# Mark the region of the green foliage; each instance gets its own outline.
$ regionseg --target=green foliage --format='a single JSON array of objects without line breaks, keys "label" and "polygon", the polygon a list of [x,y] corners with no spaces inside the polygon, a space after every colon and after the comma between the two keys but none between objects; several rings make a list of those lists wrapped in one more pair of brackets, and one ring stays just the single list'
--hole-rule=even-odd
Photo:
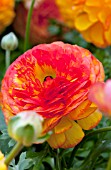
[{"label": "green foliage", "polygon": [[24,170],[28,169],[32,166],[33,162],[32,160],[28,158],[27,160],[26,156],[26,152],[22,152],[19,158],[19,160],[17,164],[16,165],[15,159],[12,161],[9,167],[9,170]]}]

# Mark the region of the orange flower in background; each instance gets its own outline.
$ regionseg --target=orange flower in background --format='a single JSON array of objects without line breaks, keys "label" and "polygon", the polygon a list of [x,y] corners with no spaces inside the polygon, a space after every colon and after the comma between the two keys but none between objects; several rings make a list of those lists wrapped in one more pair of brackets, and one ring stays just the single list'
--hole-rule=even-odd
[{"label": "orange flower in background", "polygon": [[14,10],[15,1],[13,0],[8,1],[10,0],[1,0],[0,3],[0,35],[4,29],[11,24],[13,20],[15,15]]},{"label": "orange flower in background", "polygon": [[[39,41],[39,43],[50,42],[55,39],[56,39],[56,37],[51,35],[48,30],[49,22],[50,19],[55,19],[59,21],[62,21],[57,5],[55,4],[55,0],[39,0],[38,4],[36,0],[35,4],[36,6],[34,7],[32,16],[31,20],[30,33],[31,31],[30,38],[30,42],[33,44],[37,44]],[[16,17],[14,23],[14,29],[18,34],[24,38],[25,34],[25,31],[27,19],[28,9],[29,4],[26,0],[26,3],[20,3],[17,8],[16,11]]]},{"label": "orange flower in background", "polygon": [[0,150],[0,170],[8,170],[7,166],[4,164],[4,160],[5,160],[4,156]]},{"label": "orange flower in background", "polygon": [[76,45],[65,44],[61,42],[56,42],[49,44],[43,44],[36,46],[22,55],[11,64],[6,73],[2,83],[3,104],[2,108],[5,116],[5,120],[8,122],[9,119],[21,111],[28,110],[33,110],[44,117],[44,127],[43,134],[51,130],[53,131],[53,133],[48,140],[50,145],[55,148],[66,148],[73,147],[83,139],[84,133],[82,129],[88,130],[94,127],[98,124],[101,119],[102,115],[98,110],[97,112],[97,106],[88,100],[88,93],[91,85],[99,81],[103,81],[104,77],[104,73],[102,65],[89,51],[83,48]]},{"label": "orange flower in background", "polygon": [[100,110],[102,110],[106,116],[111,116],[111,79],[110,79],[105,82],[107,83],[102,82],[98,82],[94,84],[90,90],[89,94],[89,98],[92,102],[96,103]]},{"label": "orange flower in background", "polygon": [[99,47],[106,47],[109,45],[111,45],[111,0],[96,0],[98,1],[90,0],[66,0],[62,1],[60,0],[56,0],[58,5],[60,9],[60,11],[67,24],[71,27],[73,27],[77,29],[82,35],[86,41],[90,42]]}]

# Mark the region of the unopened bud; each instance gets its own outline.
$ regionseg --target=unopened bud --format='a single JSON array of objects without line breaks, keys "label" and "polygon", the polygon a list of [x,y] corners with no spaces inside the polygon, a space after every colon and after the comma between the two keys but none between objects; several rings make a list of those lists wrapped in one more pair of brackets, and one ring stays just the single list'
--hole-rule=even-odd
[{"label": "unopened bud", "polygon": [[21,112],[17,115],[11,118],[8,124],[8,132],[11,137],[15,140],[22,143],[25,146],[30,146],[37,141],[37,139],[41,136],[42,132],[42,128],[43,118],[35,112],[33,111],[24,111],[22,112]]},{"label": "unopened bud", "polygon": [[9,50],[10,51],[15,50],[18,46],[18,40],[14,33],[12,32],[8,34],[3,37],[1,41],[1,47],[5,50]]}]

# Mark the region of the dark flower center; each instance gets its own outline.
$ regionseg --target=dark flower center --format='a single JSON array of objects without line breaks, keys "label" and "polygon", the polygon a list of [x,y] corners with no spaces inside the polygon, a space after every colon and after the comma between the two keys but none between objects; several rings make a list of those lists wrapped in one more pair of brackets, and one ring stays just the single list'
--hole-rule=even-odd
[{"label": "dark flower center", "polygon": [[47,76],[44,78],[44,82],[50,80],[54,78],[51,76]]}]

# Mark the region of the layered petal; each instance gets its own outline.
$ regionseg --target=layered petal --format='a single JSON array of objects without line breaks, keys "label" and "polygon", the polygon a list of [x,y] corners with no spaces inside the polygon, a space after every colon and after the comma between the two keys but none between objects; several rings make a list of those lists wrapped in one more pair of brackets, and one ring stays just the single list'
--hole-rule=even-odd
[{"label": "layered petal", "polygon": [[83,128],[81,129],[88,130],[89,130],[93,128],[98,125],[98,124],[100,121],[102,117],[102,113],[101,112],[97,110],[98,111],[96,111],[88,116],[89,117],[84,118],[80,120],[77,120],[78,124]]},{"label": "layered petal", "polygon": [[63,119],[61,119],[61,120],[57,126],[57,128],[55,125],[54,131],[50,138],[48,139],[48,143],[49,143],[51,147],[56,148],[69,148],[73,147],[79,143],[82,139],[84,136],[84,132],[83,132],[81,127],[75,122],[71,120],[66,117]]}]

